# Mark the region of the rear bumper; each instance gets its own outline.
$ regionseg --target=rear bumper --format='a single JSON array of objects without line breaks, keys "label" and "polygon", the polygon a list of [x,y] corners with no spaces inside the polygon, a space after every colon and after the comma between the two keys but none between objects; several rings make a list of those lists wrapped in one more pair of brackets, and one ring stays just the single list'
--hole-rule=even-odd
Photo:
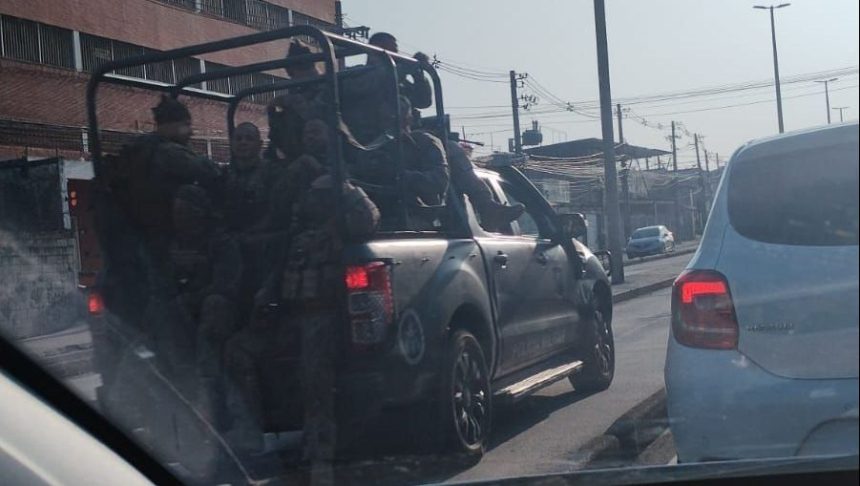
[{"label": "rear bumper", "polygon": [[858,450],[858,379],[803,380],[783,378],[771,374],[737,351],[698,350],[680,345],[670,335],[665,372],[669,419],[680,462],[689,462],[722,459],[738,459],[830,454],[856,454]]},{"label": "rear bumper", "polygon": [[377,412],[387,408],[412,404],[424,399],[432,394],[438,382],[438,376],[435,355],[429,348],[421,362],[414,364],[407,363],[399,351],[398,347],[394,344],[388,350],[348,356],[346,360],[350,366],[340,366],[337,373],[338,399],[353,408],[360,414]]},{"label": "rear bumper", "polygon": [[654,255],[662,253],[664,250],[662,246],[654,246],[656,247],[638,248],[632,248],[628,247],[625,252],[629,258],[634,258],[638,257]]}]

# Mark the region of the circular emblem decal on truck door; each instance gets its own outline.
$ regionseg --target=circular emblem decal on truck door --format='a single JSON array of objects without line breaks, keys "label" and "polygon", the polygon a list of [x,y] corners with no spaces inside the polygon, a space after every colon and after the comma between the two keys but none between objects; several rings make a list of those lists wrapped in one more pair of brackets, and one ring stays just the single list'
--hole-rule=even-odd
[{"label": "circular emblem decal on truck door", "polygon": [[399,322],[397,339],[399,349],[408,364],[414,365],[422,360],[425,349],[425,341],[422,324],[419,316],[414,310],[410,309],[404,313]]}]

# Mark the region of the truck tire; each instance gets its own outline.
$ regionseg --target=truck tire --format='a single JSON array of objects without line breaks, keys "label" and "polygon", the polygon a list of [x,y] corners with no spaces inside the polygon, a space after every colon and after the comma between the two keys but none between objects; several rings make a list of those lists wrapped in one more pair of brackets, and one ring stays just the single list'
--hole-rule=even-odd
[{"label": "truck tire", "polygon": [[447,452],[454,452],[470,462],[479,460],[484,453],[491,426],[492,395],[489,379],[489,372],[482,348],[476,338],[470,332],[459,330],[452,334],[448,341],[443,366],[442,385],[437,403],[441,419],[437,428],[442,434],[442,443]]},{"label": "truck tire", "polygon": [[614,339],[611,326],[611,310],[607,311],[607,305],[596,294],[595,301],[588,311],[589,315],[584,330],[580,355],[583,362],[583,369],[569,377],[570,383],[577,391],[588,392],[598,392],[609,388],[614,377],[615,365],[615,356]]}]

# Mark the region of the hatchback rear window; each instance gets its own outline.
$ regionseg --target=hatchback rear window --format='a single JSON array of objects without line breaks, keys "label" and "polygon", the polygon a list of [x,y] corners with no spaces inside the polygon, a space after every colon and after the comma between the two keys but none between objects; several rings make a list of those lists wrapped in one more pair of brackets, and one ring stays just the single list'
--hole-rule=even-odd
[{"label": "hatchback rear window", "polygon": [[651,228],[644,228],[636,230],[631,236],[632,239],[638,239],[645,238],[656,237],[660,236],[660,229],[656,227]]},{"label": "hatchback rear window", "polygon": [[732,167],[728,184],[728,211],[731,225],[745,237],[768,243],[810,246],[858,245],[858,146],[855,142],[813,150],[806,150],[770,157],[742,160]]}]

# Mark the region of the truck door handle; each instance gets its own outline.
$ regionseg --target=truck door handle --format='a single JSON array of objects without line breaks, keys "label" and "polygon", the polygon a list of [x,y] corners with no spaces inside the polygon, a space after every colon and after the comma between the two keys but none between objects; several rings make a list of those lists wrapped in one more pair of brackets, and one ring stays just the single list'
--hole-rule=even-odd
[{"label": "truck door handle", "polygon": [[495,263],[499,264],[502,268],[505,268],[508,262],[508,256],[506,253],[499,251],[494,257],[493,259]]},{"label": "truck door handle", "polygon": [[542,265],[546,265],[547,264],[549,260],[545,253],[541,252],[537,254],[536,259],[538,263]]}]

